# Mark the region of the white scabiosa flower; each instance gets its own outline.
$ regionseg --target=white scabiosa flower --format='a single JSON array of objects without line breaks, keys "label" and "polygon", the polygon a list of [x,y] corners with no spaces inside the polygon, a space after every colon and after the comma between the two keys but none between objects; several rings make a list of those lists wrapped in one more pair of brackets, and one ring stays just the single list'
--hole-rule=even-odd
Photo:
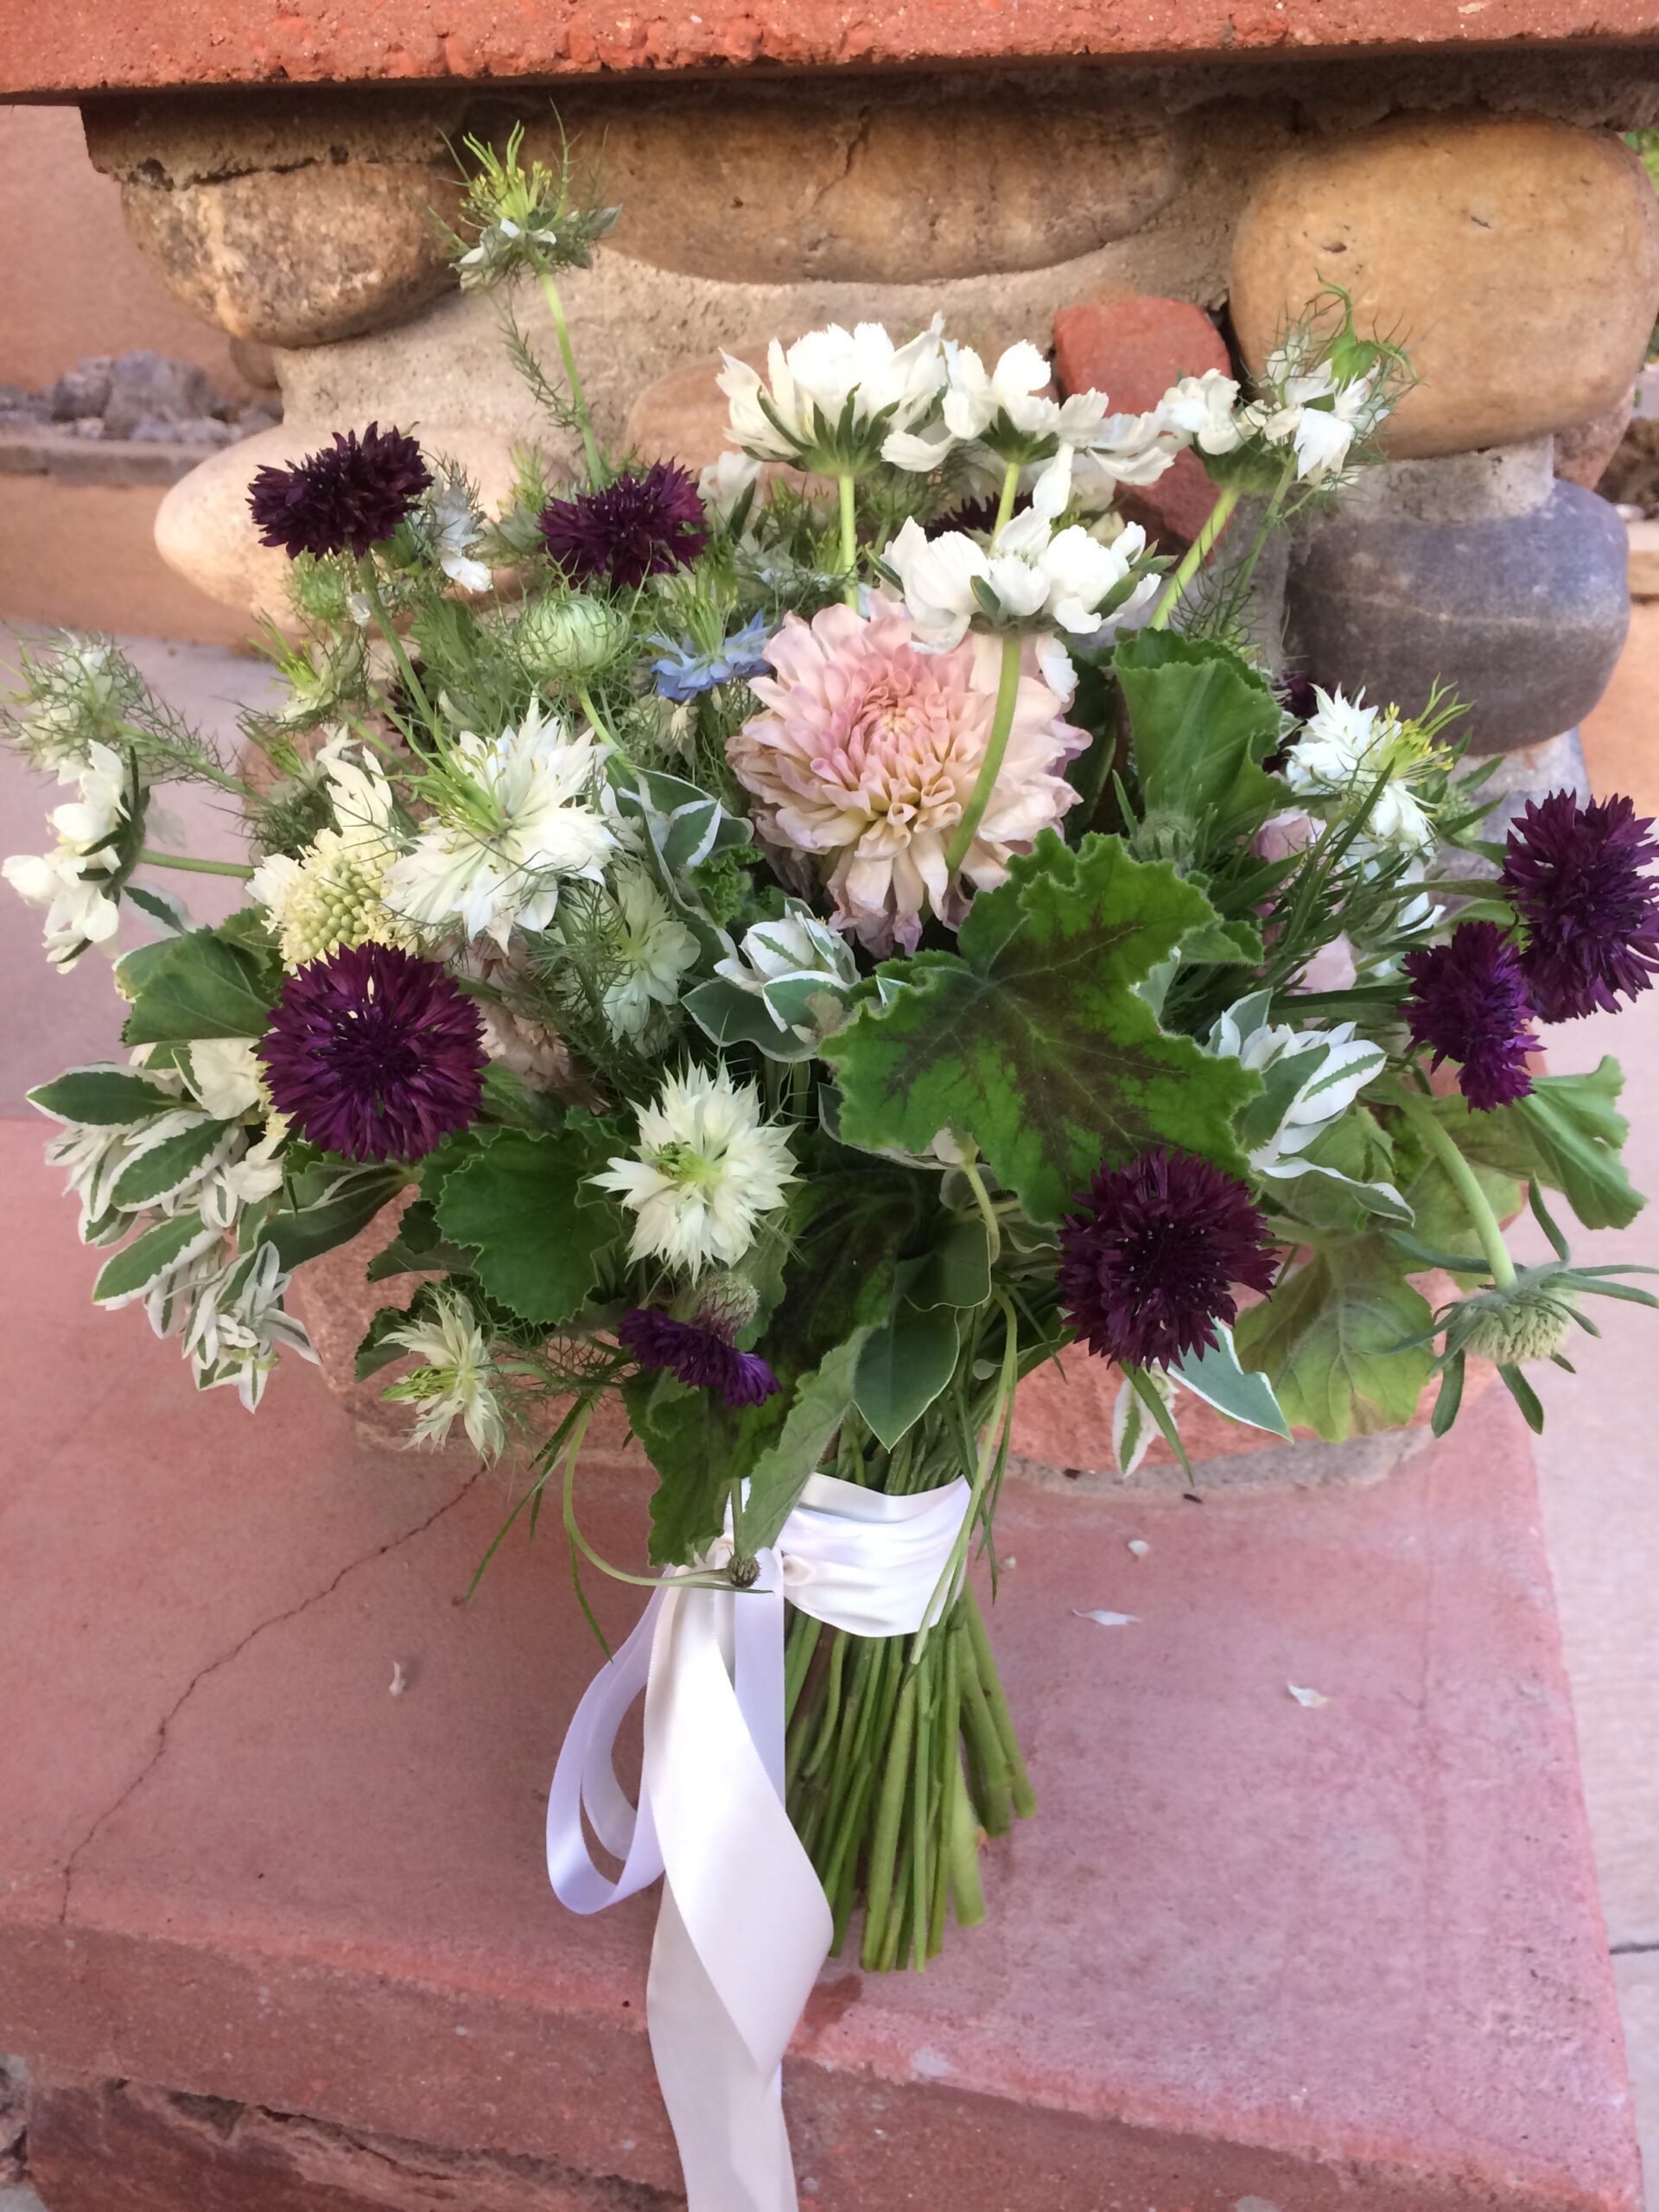
[{"label": "white scabiosa flower", "polygon": [[1109,613],[1122,627],[1156,594],[1157,578],[1147,575],[1125,591],[1147,547],[1144,530],[1130,524],[1108,544],[1078,524],[1055,532],[1048,518],[1034,507],[1017,516],[997,534],[988,551],[965,533],[948,532],[929,540],[915,520],[907,520],[882,557],[898,579],[921,642],[931,651],[952,651],[972,625],[1008,627],[1049,622],[1076,635],[1094,636]]},{"label": "white scabiosa flower", "polygon": [[475,1451],[488,1459],[497,1457],[506,1442],[506,1427],[487,1338],[465,1297],[446,1286],[433,1293],[429,1313],[391,1332],[385,1341],[415,1355],[421,1363],[411,1375],[388,1388],[385,1397],[413,1405],[416,1416],[410,1445],[442,1448],[458,1418]]},{"label": "white scabiosa flower", "polygon": [[378,764],[335,739],[318,754],[334,819],[300,855],[271,855],[257,866],[249,886],[253,899],[266,909],[286,967],[297,968],[347,946],[381,942],[415,950],[419,941],[417,930],[390,909],[384,897],[387,876],[400,849],[391,788]]},{"label": "white scabiosa flower", "polygon": [[391,911],[422,929],[437,932],[459,928],[468,939],[486,934],[505,948],[514,926],[544,929],[556,913],[561,884],[575,876],[598,882],[616,849],[616,833],[596,803],[602,752],[593,738],[574,738],[558,719],[545,716],[538,702],[519,724],[491,741],[463,731],[432,781],[437,817],[387,871],[384,896]]},{"label": "white scabiosa flower", "polygon": [[659,1259],[696,1278],[711,1265],[734,1266],[750,1248],[760,1220],[779,1205],[796,1177],[787,1134],[765,1122],[758,1093],[753,1085],[736,1086],[724,1065],[712,1071],[693,1067],[666,1077],[657,1103],[640,1110],[636,1157],[615,1157],[593,1181],[619,1196],[635,1218],[630,1249],[631,1260]]},{"label": "white scabiosa flower", "polygon": [[698,494],[706,510],[721,522],[729,522],[743,496],[758,486],[762,464],[747,452],[722,451],[715,461],[703,468],[698,478]]},{"label": "white scabiosa flower", "polygon": [[474,551],[485,524],[465,477],[452,467],[443,467],[432,493],[414,518],[415,528],[443,574],[467,594],[482,594],[492,589],[493,577],[489,565],[475,557]]},{"label": "white scabiosa flower", "polygon": [[645,868],[625,863],[617,869],[611,896],[614,918],[609,945],[616,970],[601,995],[605,1016],[618,1036],[636,1040],[644,1035],[658,1008],[677,1003],[682,979],[700,957],[697,939],[675,912]]},{"label": "white scabiosa flower", "polygon": [[1166,392],[1158,410],[1168,429],[1206,454],[1220,456],[1235,451],[1243,442],[1246,431],[1238,416],[1239,385],[1236,379],[1211,368],[1201,375],[1183,377]]},{"label": "white scabiosa flower", "polygon": [[785,350],[775,339],[768,348],[766,378],[728,353],[716,381],[729,402],[729,436],[753,459],[780,461],[826,474],[867,469],[879,461],[884,438],[917,428],[933,409],[946,383],[942,317],[936,315],[927,328],[904,346],[897,346],[880,323],[860,323],[851,332],[837,324],[808,334]]}]

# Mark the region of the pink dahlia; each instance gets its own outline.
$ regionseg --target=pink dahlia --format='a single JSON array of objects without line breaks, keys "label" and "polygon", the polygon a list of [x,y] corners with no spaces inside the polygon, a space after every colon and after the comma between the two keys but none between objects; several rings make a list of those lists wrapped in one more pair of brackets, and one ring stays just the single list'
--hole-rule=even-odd
[{"label": "pink dahlia", "polygon": [[1088,743],[1086,734],[1062,718],[1071,698],[1046,680],[1058,671],[1035,637],[1027,643],[1010,739],[995,788],[957,878],[946,869],[945,851],[967,805],[992,732],[1001,650],[999,639],[971,634],[947,653],[920,650],[910,619],[898,601],[875,594],[868,619],[837,604],[806,621],[790,614],[766,651],[776,678],[751,678],[751,687],[767,710],[747,722],[728,747],[732,769],[753,798],[757,830],[776,849],[811,856],[835,902],[833,920],[875,953],[916,947],[927,909],[955,928],[969,906],[968,888],[991,888],[1006,880],[1008,861],[1074,804],[1077,795],[1058,771]]}]

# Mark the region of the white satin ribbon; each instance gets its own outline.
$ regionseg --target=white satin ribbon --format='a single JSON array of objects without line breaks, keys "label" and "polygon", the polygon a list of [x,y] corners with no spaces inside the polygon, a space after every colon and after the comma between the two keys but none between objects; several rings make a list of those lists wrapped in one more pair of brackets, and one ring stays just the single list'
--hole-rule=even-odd
[{"label": "white satin ribbon", "polygon": [[[922,1627],[969,1508],[970,1487],[963,1479],[927,1492],[893,1497],[814,1473],[774,1547],[761,1551],[751,1590],[664,1587],[654,1592],[632,1633],[583,1694],[561,1750],[547,1810],[547,1861],[554,1891],[571,1910],[593,1914],[666,1876],[647,1983],[651,2048],[685,2172],[689,2212],[796,2212],[798,2200],[781,2103],[781,2059],[832,1942],[831,1907],[785,1809],[785,1599],[833,1627],[871,1637],[909,1634]],[[622,1719],[643,1690],[645,1697],[644,1753],[637,1809],[614,1776],[613,1747]],[[623,1866],[614,1880],[595,1866],[582,1828],[583,1811],[601,1846]]]}]

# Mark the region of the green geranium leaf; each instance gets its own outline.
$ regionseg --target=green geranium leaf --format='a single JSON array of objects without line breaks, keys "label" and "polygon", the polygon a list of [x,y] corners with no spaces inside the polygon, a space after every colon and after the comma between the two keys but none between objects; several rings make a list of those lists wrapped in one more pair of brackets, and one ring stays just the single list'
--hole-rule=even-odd
[{"label": "green geranium leaf", "polygon": [[27,1094],[29,1103],[48,1116],[63,1122],[114,1127],[125,1126],[177,1108],[181,1100],[140,1074],[110,1065],[92,1065],[71,1070],[54,1081],[37,1087]]},{"label": "green geranium leaf", "polygon": [[1513,1104],[1485,1112],[1473,1111],[1459,1095],[1434,1100],[1432,1108],[1469,1160],[1522,1183],[1534,1179],[1563,1194],[1586,1229],[1627,1228],[1646,1202],[1632,1185],[1618,1156],[1629,1128],[1616,1106],[1624,1081],[1618,1061],[1605,1057],[1592,1073],[1536,1077],[1530,1093]]},{"label": "green geranium leaf", "polygon": [[1166,1033],[1135,987],[1192,931],[1214,920],[1208,901],[1165,863],[1137,864],[1116,837],[1090,836],[1075,853],[1046,830],[1031,855],[1013,860],[1008,883],[977,898],[958,936],[959,956],[929,950],[878,971],[899,987],[882,1006],[868,1000],[823,1049],[842,1081],[842,1135],[853,1145],[923,1154],[944,1128],[970,1137],[1035,1221],[1053,1222],[1103,1162],[1120,1165],[1160,1142],[1208,1158],[1236,1175],[1246,1172],[1231,1123],[1259,1084],[1236,1061],[1210,1058],[1189,1038]]},{"label": "green geranium leaf", "polygon": [[1241,1364],[1266,1375],[1286,1420],[1335,1442],[1408,1422],[1433,1368],[1433,1354],[1427,1345],[1400,1348],[1431,1327],[1432,1308],[1405,1279],[1406,1261],[1396,1255],[1381,1235],[1330,1237],[1264,1301],[1242,1313],[1233,1332]]},{"label": "green geranium leaf", "polygon": [[405,1209],[394,1237],[368,1265],[365,1279],[373,1283],[403,1273],[437,1270],[453,1274],[472,1271],[474,1253],[443,1238],[439,1231],[435,1208],[424,1199],[413,1202]]},{"label": "green geranium leaf", "polygon": [[1166,630],[1141,630],[1116,646],[1113,664],[1130,720],[1132,756],[1147,812],[1183,813],[1209,833],[1219,832],[1243,817],[1269,815],[1283,804],[1283,790],[1259,765],[1279,742],[1280,708],[1266,680],[1230,648],[1216,641],[1190,639]]},{"label": "green geranium leaf", "polygon": [[268,1027],[276,995],[270,972],[253,954],[226,942],[210,930],[200,929],[136,949],[120,961],[116,970],[118,987],[133,1003],[122,1033],[123,1041],[130,1045],[185,1042],[215,1037],[261,1038]]},{"label": "green geranium leaf", "polygon": [[123,1306],[144,1294],[168,1274],[218,1242],[224,1232],[204,1224],[198,1213],[188,1212],[155,1224],[118,1251],[101,1269],[92,1293],[94,1301],[113,1308]]},{"label": "green geranium leaf", "polygon": [[617,1128],[575,1111],[558,1134],[505,1128],[476,1133],[471,1156],[446,1174],[436,1205],[436,1220],[444,1236],[477,1252],[472,1268],[488,1292],[525,1321],[552,1326],[569,1321],[588,1303],[601,1278],[603,1258],[624,1233],[617,1204],[588,1180],[623,1143]]}]

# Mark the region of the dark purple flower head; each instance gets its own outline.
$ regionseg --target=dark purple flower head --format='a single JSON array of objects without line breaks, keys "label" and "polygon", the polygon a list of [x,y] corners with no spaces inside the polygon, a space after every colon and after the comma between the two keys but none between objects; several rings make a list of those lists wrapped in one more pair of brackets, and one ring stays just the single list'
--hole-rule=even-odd
[{"label": "dark purple flower head", "polygon": [[1535,1012],[1546,1022],[1579,1018],[1596,1010],[1617,1011],[1619,994],[1630,998],[1649,988],[1659,963],[1659,888],[1643,871],[1659,857],[1649,820],[1638,818],[1629,798],[1617,797],[1581,807],[1570,791],[1561,790],[1528,805],[1510,832],[1500,884],[1527,926],[1522,960]]},{"label": "dark purple flower head", "polygon": [[1515,946],[1495,923],[1472,920],[1459,924],[1446,944],[1408,953],[1402,963],[1414,986],[1406,1009],[1413,1039],[1433,1051],[1434,1067],[1447,1058],[1459,1064],[1459,1086],[1472,1107],[1484,1111],[1512,1103],[1529,1093],[1533,1084],[1525,1064],[1528,1054],[1541,1049],[1525,975]]},{"label": "dark purple flower head", "polygon": [[635,1309],[626,1312],[617,1329],[618,1338],[642,1369],[667,1370],[686,1386],[715,1391],[730,1408],[757,1406],[781,1389],[769,1364],[756,1354],[738,1351],[721,1328],[680,1321],[658,1310]]},{"label": "dark purple flower head", "polygon": [[285,550],[291,559],[302,552],[320,556],[349,551],[359,557],[390,537],[433,480],[416,441],[394,427],[383,431],[372,422],[359,438],[355,431],[334,434],[334,444],[306,456],[290,468],[264,466],[251,480],[247,502],[264,544]]},{"label": "dark purple flower head", "polygon": [[653,575],[668,573],[687,565],[703,550],[710,533],[695,480],[675,463],[656,462],[643,473],[621,475],[601,490],[550,502],[540,513],[539,527],[549,554],[569,580],[632,590]]},{"label": "dark purple flower head", "polygon": [[368,944],[341,950],[299,969],[287,980],[259,1051],[273,1102],[309,1140],[325,1149],[356,1160],[416,1159],[430,1151],[446,1134],[468,1127],[480,1109],[486,1057],[478,1009],[439,965],[391,946]]},{"label": "dark purple flower head", "polygon": [[1185,1354],[1217,1346],[1216,1324],[1236,1319],[1235,1283],[1264,1292],[1271,1287],[1276,1262],[1261,1217],[1243,1185],[1203,1159],[1158,1148],[1119,1170],[1101,1169],[1060,1228],[1059,1288],[1067,1317],[1092,1352],[1130,1367],[1167,1366]]}]

